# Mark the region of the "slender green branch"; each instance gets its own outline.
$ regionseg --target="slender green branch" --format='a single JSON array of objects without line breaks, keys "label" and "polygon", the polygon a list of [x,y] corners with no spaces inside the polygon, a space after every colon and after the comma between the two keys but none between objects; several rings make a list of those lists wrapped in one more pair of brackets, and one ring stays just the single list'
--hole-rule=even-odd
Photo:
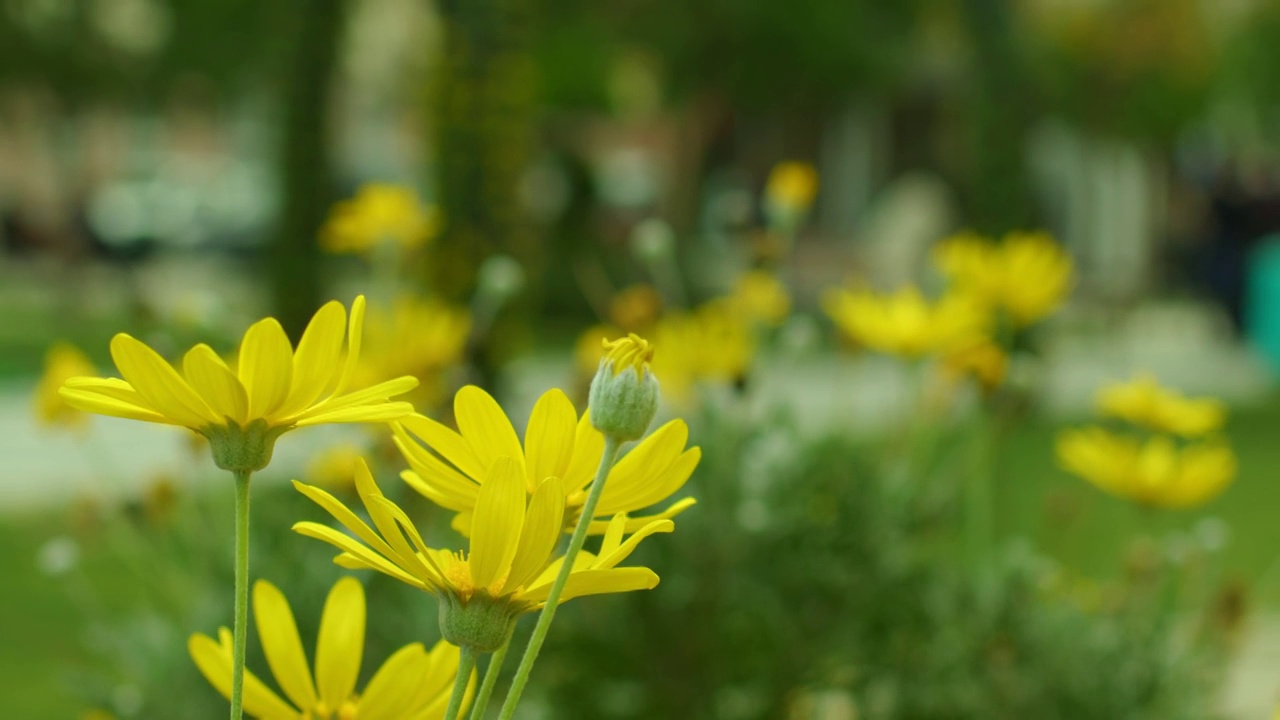
[{"label": "slender green branch", "polygon": [[540,614],[499,716],[500,720],[509,720],[514,716],[515,710],[548,632],[559,602],[572,570],[575,558],[583,546],[608,474],[616,460],[622,444],[617,438],[606,435],[604,450],[598,470],[587,499],[583,507],[560,569],[543,609]]},{"label": "slender green branch", "polygon": [[231,715],[231,720],[242,720],[243,682],[246,651],[248,605],[249,510],[249,499],[250,471],[235,471],[235,586]]},{"label": "slender green branch", "polygon": [[473,670],[476,663],[476,652],[471,648],[463,645],[460,649],[460,657],[452,693],[443,720],[458,720],[461,714],[462,707]]},{"label": "slender green branch", "polygon": [[488,702],[498,679],[511,641],[509,636],[507,641],[495,652],[491,656],[487,666],[485,675],[470,715],[470,720],[483,720]]}]

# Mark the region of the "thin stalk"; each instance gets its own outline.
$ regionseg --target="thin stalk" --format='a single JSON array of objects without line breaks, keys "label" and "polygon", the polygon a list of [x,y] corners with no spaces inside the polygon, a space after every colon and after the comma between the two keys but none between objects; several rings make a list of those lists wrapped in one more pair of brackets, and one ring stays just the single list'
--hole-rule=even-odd
[{"label": "thin stalk", "polygon": [[510,720],[513,716],[523,690],[528,681],[534,664],[547,635],[561,596],[571,573],[576,556],[582,549],[609,471],[616,460],[622,444],[617,438],[606,435],[604,450],[598,470],[587,499],[583,507],[560,569],[544,607],[540,614],[499,716],[500,720]]},{"label": "thin stalk", "polygon": [[966,553],[972,569],[978,571],[989,554],[992,544],[992,487],[995,453],[995,434],[998,430],[990,415],[990,410],[984,407],[979,411],[978,428],[972,463],[965,494],[965,505]]},{"label": "thin stalk", "polygon": [[248,602],[249,497],[250,471],[235,471],[235,586],[231,715],[231,720],[242,720],[243,684],[246,651]]},{"label": "thin stalk", "polygon": [[458,720],[472,673],[476,663],[476,652],[471,648],[463,645],[460,649],[460,655],[457,673],[451,696],[443,720]]},{"label": "thin stalk", "polygon": [[492,655],[487,665],[485,676],[477,696],[470,715],[470,720],[483,720],[488,702],[498,679],[511,641],[509,636],[507,641]]}]

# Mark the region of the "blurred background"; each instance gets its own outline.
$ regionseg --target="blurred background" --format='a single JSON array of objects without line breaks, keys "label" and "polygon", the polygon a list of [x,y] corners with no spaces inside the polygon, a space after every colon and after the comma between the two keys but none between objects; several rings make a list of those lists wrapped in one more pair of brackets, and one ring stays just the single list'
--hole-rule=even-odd
[{"label": "blurred background", "polygon": [[[185,657],[185,636],[226,623],[231,489],[180,432],[107,419],[38,424],[41,378],[75,345],[90,369],[109,374],[108,338],[127,330],[173,358],[197,340],[228,351],[250,321],[271,313],[295,336],[322,301],[370,295],[371,372],[426,377],[418,409],[445,419],[456,387],[474,381],[499,395],[518,426],[545,387],[584,388],[600,334],[653,327],[654,318],[724,296],[755,298],[742,279],[764,269],[780,282],[781,302],[764,290],[768,330],[734,351],[737,334],[665,335],[714,366],[670,370],[669,413],[691,418],[691,442],[709,450],[689,490],[702,499],[661,554],[644,555],[665,581],[652,598],[609,599],[571,614],[543,671],[544,717],[799,718],[1269,718],[1280,698],[1280,540],[1275,528],[1280,306],[1280,4],[1263,0],[748,0],[685,2],[674,0],[7,0],[0,4],[0,429],[0,693],[27,718],[220,717],[222,706]],[[950,505],[928,495],[910,514],[851,478],[882,474],[875,453],[912,413],[911,369],[836,342],[820,306],[825,289],[854,280],[883,291],[917,279],[935,242],[962,229],[993,236],[1024,228],[1048,230],[1075,259],[1074,294],[1010,367],[1011,414],[996,461],[994,575],[979,583],[946,572],[928,531]],[[1235,486],[1202,508],[1168,513],[1134,509],[1067,475],[1054,462],[1054,432],[1089,413],[1097,387],[1145,371],[1188,393],[1225,399],[1240,470]],[[303,603],[299,620],[313,625],[335,567],[286,529],[308,511],[283,481],[342,466],[339,450],[382,453],[387,480],[403,464],[367,431],[319,429],[287,436],[257,501],[255,567]],[[1133,639],[1162,592],[1141,593],[1147,556],[1178,565],[1199,552],[1189,610],[1172,617],[1216,639],[1211,650]],[[405,611],[376,632],[388,648],[434,636],[434,607],[374,578],[375,591]],[[970,617],[990,617],[986,631],[950,638]],[[815,502],[853,514],[823,520]],[[788,551],[826,560],[793,565]],[[921,606],[889,611],[908,595]]]}]

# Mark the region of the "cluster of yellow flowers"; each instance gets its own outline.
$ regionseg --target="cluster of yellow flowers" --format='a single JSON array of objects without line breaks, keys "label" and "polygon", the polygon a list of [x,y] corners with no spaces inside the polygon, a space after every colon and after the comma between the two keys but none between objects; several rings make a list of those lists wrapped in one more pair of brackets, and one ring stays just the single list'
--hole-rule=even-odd
[{"label": "cluster of yellow flowers", "polygon": [[1032,325],[1058,310],[1072,289],[1075,267],[1069,255],[1045,233],[1009,233],[999,242],[967,232],[941,241],[932,252],[933,263],[948,282],[946,291],[935,300],[929,300],[915,284],[884,294],[865,288],[828,290],[823,305],[838,329],[852,341],[876,351],[909,358],[940,357],[944,368],[955,374],[973,376],[988,388],[1003,383],[1012,333]]},{"label": "cluster of yellow flowers", "polygon": [[[411,375],[385,380],[362,363],[365,300],[358,296],[348,317],[341,303],[331,302],[318,311],[294,348],[274,318],[250,326],[231,365],[205,344],[185,354],[180,373],[148,346],[123,333],[112,339],[111,352],[122,378],[69,377],[58,393],[72,408],[118,417],[186,427],[208,438],[215,463],[236,476],[236,613],[234,630],[220,629],[217,638],[192,635],[189,651],[203,675],[232,702],[232,717],[340,719],[457,719],[474,696],[474,717],[481,717],[502,665],[515,622],[526,613],[541,612],[501,716],[510,719],[559,602],[576,597],[653,588],[659,577],[650,568],[621,565],[647,536],[674,530],[673,518],[695,502],[689,497],[652,516],[630,516],[670,497],[685,484],[700,460],[700,449],[687,447],[688,427],[676,419],[645,436],[657,408],[657,383],[652,372],[653,346],[635,334],[607,344],[592,385],[591,408],[580,416],[561,390],[548,391],[535,406],[522,441],[497,401],[478,387],[466,386],[455,396],[456,431],[393,399],[418,385]],[[356,491],[372,526],[324,489],[295,481],[295,488],[326,511],[349,535],[327,524],[303,520],[293,530],[337,547],[339,567],[376,570],[438,597],[444,640],[432,650],[412,643],[393,654],[360,693],[355,690],[363,653],[365,599],[360,583],[348,578],[335,583],[325,606],[312,674],[287,601],[279,590],[262,579],[254,586],[253,605],[264,652],[285,700],[243,670],[248,608],[248,491],[250,474],[267,466],[277,437],[301,426],[337,422],[387,423],[409,466],[402,479],[425,497],[457,513],[453,525],[468,539],[465,551],[428,547],[409,515],[382,493],[362,457],[350,457]],[[60,377],[93,367],[60,350],[54,357]],[[493,653],[483,685],[474,692],[476,653]],[[588,535],[602,536],[597,553],[583,550]],[[572,533],[567,551],[558,548],[564,534]],[[630,440],[639,443],[624,455],[619,450]],[[394,338],[394,320],[384,330]]]},{"label": "cluster of yellow flowers", "polygon": [[610,304],[610,323],[591,327],[580,336],[575,352],[577,368],[584,374],[593,373],[601,357],[601,339],[616,336],[622,332],[635,332],[650,336],[664,351],[654,359],[653,371],[663,385],[664,397],[678,405],[686,405],[691,402],[700,383],[734,384],[745,379],[757,347],[757,328],[777,326],[787,318],[791,309],[790,293],[775,275],[763,270],[751,270],[740,275],[727,295],[714,298],[690,310],[663,312],[659,293],[649,285],[632,286],[617,293]]},{"label": "cluster of yellow flowers", "polygon": [[1131,431],[1123,434],[1098,425],[1064,431],[1057,440],[1057,453],[1060,465],[1106,492],[1146,506],[1166,508],[1182,508],[1200,505],[1218,495],[1234,478],[1238,469],[1235,454],[1221,433],[1227,415],[1221,402],[1208,398],[1190,398],[1159,385],[1153,377],[1144,374],[1128,382],[1102,388],[1096,402],[1100,415],[1129,424]]}]

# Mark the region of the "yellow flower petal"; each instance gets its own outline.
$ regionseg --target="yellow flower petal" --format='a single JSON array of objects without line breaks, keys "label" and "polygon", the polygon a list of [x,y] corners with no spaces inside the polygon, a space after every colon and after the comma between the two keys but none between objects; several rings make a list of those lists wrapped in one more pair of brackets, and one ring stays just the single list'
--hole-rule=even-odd
[{"label": "yellow flower petal", "polygon": [[525,511],[525,493],[523,473],[511,458],[501,457],[495,460],[481,488],[473,519],[469,561],[473,582],[478,587],[488,587],[508,571],[517,550]]},{"label": "yellow flower petal", "polygon": [[531,499],[525,516],[516,551],[511,563],[511,568],[501,594],[512,592],[536,576],[545,566],[563,531],[563,519],[565,507],[565,494],[562,482],[557,477],[549,477],[540,484]]},{"label": "yellow flower petal", "polygon": [[600,556],[594,565],[594,568],[601,569],[613,568],[628,557],[643,539],[653,534],[671,532],[675,529],[674,523],[670,520],[658,520],[648,524],[632,535],[618,547],[612,549],[606,554],[603,549]]},{"label": "yellow flower petal", "polygon": [[577,414],[569,398],[560,389],[552,389],[543,394],[532,410],[525,433],[524,454],[527,467],[527,481],[530,491],[538,487],[541,482],[549,477],[563,477],[573,455],[574,441],[577,429]]},{"label": "yellow flower petal", "polygon": [[[651,569],[640,567],[621,568],[590,570],[576,570],[570,575],[561,598],[561,602],[578,597],[597,594],[606,594],[656,588],[660,578]],[[525,592],[523,599],[540,603],[546,601],[552,583],[548,582]]]},{"label": "yellow flower petal", "polygon": [[[661,512],[653,515],[626,517],[624,525],[624,533],[633,533],[653,521],[673,518],[689,508],[697,504],[697,499],[690,497],[686,497],[672,504]],[[589,530],[590,534],[602,534],[606,532],[611,522],[597,520],[592,523]]]},{"label": "yellow flower petal", "polygon": [[210,406],[217,414],[241,424],[247,423],[248,404],[246,391],[238,379],[208,345],[199,344],[187,352],[183,360],[183,373],[188,383]]},{"label": "yellow flower petal", "polygon": [[399,421],[404,428],[415,435],[465,475],[475,479],[483,478],[488,470],[464,438],[453,430],[436,421],[419,414],[415,414],[406,417]]},{"label": "yellow flower petal", "polygon": [[327,492],[317,487],[304,484],[294,479],[293,484],[296,489],[328,512],[349,531],[366,544],[376,553],[390,557],[397,553],[365,523],[342,503]]},{"label": "yellow flower petal", "polygon": [[94,392],[67,387],[59,389],[59,395],[71,406],[81,410],[109,416],[142,421],[184,426],[185,424],[151,410]]},{"label": "yellow flower petal", "polygon": [[303,333],[293,357],[292,384],[289,394],[279,412],[283,415],[291,415],[306,409],[337,385],[341,369],[340,361],[346,322],[346,310],[340,302],[330,301],[317,311]]},{"label": "yellow flower petal", "polygon": [[246,331],[239,351],[238,374],[248,393],[250,419],[267,418],[277,411],[290,392],[293,360],[292,346],[278,320],[268,317],[254,324]]},{"label": "yellow flower petal", "polygon": [[357,407],[333,411],[310,416],[295,423],[299,427],[311,425],[323,424],[389,422],[398,420],[415,411],[411,403],[405,402],[390,402],[381,404]]},{"label": "yellow flower petal", "polygon": [[[228,700],[231,696],[232,682],[232,652],[229,645],[221,645],[203,634],[195,634],[190,637],[188,644],[189,653],[197,667],[211,685]],[[297,720],[300,714],[271,691],[255,676],[246,670],[244,677],[243,709],[247,715],[262,720]]]},{"label": "yellow flower petal", "polygon": [[347,577],[338,581],[329,592],[323,611],[316,649],[315,674],[320,698],[329,708],[337,708],[353,694],[359,674],[364,646],[366,614],[365,596],[361,584],[353,578]]},{"label": "yellow flower petal", "polygon": [[349,317],[348,336],[348,350],[344,366],[337,385],[333,392],[335,396],[344,393],[350,382],[358,364],[359,360],[366,304],[366,299],[362,294],[354,299]]},{"label": "yellow flower petal", "polygon": [[523,468],[523,449],[512,425],[499,405],[487,392],[476,386],[469,385],[459,390],[455,397],[455,413],[460,433],[470,446],[477,458],[486,466],[503,457],[509,458]]},{"label": "yellow flower petal", "polygon": [[421,644],[415,643],[399,649],[381,666],[370,681],[360,699],[358,712],[360,720],[400,720],[409,716],[414,709],[411,704],[416,694],[417,685],[425,674],[430,664],[427,653]]},{"label": "yellow flower petal", "polygon": [[568,466],[562,477],[565,483],[566,491],[571,494],[582,489],[594,479],[603,453],[604,445],[604,436],[590,424],[589,411],[583,413],[578,422],[575,434],[573,454]]},{"label": "yellow flower petal", "polygon": [[319,415],[331,415],[336,411],[354,409],[366,406],[386,404],[391,397],[405,393],[417,387],[418,379],[408,376],[402,376],[344,395],[334,397],[302,412],[298,415],[298,419],[309,419]]},{"label": "yellow flower petal", "polygon": [[422,580],[414,577],[391,561],[350,537],[329,527],[312,522],[300,522],[292,526],[293,531],[305,536],[324,541],[363,563],[361,567],[376,570],[412,586],[429,591],[433,589]]},{"label": "yellow flower petal", "polygon": [[264,580],[258,580],[253,587],[253,607],[260,640],[269,665],[279,685],[294,704],[302,708],[315,707],[317,696],[294,617],[286,599],[275,586]]},{"label": "yellow flower petal", "polygon": [[148,346],[126,334],[120,333],[113,338],[110,345],[113,359],[124,378],[156,411],[188,427],[197,428],[222,421],[167,362]]}]

